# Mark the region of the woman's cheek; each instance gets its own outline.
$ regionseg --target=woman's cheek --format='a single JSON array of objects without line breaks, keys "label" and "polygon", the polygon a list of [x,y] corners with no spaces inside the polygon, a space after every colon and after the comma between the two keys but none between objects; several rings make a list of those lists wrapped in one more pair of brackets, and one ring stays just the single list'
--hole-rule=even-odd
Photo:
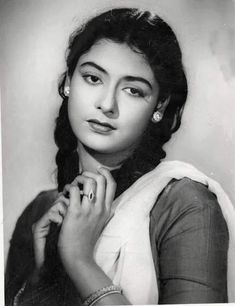
[{"label": "woman's cheek", "polygon": [[153,113],[152,108],[146,107],[146,104],[142,101],[138,101],[141,103],[133,103],[130,107],[127,113],[126,111],[126,114],[128,114],[129,122],[132,127],[142,130],[143,129],[147,126],[148,123],[151,119],[152,111]]},{"label": "woman's cheek", "polygon": [[145,116],[144,115],[143,117],[143,113],[138,113],[132,112],[130,116],[129,115],[129,120],[127,119],[125,128],[122,130],[125,130],[125,134],[126,142],[135,142],[139,140],[139,138],[141,138],[149,122],[150,118],[149,119],[149,114],[144,114]]}]

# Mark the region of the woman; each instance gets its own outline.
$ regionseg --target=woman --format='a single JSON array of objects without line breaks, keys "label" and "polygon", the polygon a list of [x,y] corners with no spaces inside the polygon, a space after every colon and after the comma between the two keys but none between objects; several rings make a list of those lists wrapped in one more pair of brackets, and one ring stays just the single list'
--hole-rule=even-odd
[{"label": "woman", "polygon": [[[56,157],[58,190],[43,191],[27,207],[18,221],[11,241],[6,274],[6,305],[27,305],[96,305],[227,302],[227,268],[228,236],[227,225],[216,197],[206,186],[205,178],[189,167],[179,163],[182,173],[172,175],[172,168],[163,163],[159,164],[166,155],[162,147],[180,126],[182,112],[187,96],[187,83],[182,64],[180,47],[172,30],[162,19],[147,12],[141,12],[136,9],[113,9],[90,20],[71,36],[67,58],[67,70],[60,81],[59,92],[63,100],[56,123],[55,138],[58,149]],[[184,174],[190,168],[190,174]]]}]

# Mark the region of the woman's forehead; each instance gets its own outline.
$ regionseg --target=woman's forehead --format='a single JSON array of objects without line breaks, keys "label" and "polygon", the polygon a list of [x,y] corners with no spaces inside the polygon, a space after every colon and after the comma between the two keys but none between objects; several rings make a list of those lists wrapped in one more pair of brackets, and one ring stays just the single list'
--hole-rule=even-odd
[{"label": "woman's forehead", "polygon": [[93,62],[101,67],[108,73],[114,73],[126,75],[143,75],[153,80],[154,76],[152,70],[146,59],[144,55],[139,52],[134,51],[130,46],[125,43],[120,43],[105,39],[101,39],[94,44],[86,53],[81,56],[78,62],[79,66],[87,62]]}]

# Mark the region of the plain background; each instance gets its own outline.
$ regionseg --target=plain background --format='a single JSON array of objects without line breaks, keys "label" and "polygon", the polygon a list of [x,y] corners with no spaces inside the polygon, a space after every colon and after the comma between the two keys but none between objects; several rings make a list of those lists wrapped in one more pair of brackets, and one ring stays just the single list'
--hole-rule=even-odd
[{"label": "plain background", "polygon": [[138,7],[156,12],[174,28],[182,47],[185,67],[189,85],[189,95],[180,129],[166,146],[168,160],[177,159],[191,163],[213,178],[219,181],[235,205],[235,124],[234,120],[235,108],[235,1],[231,0],[96,0],[0,0],[1,41],[0,45],[1,57],[2,135],[4,247],[5,259],[8,250],[9,240],[18,217],[29,202],[42,190],[55,187],[55,161],[56,147],[53,140],[55,121],[61,100],[57,93],[57,83],[59,75],[64,71],[65,51],[69,34],[88,17],[109,8],[116,7]]}]

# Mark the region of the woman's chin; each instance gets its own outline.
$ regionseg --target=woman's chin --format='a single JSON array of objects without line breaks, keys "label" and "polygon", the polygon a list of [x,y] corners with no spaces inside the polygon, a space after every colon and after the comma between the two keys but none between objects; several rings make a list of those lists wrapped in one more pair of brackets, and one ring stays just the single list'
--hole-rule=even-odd
[{"label": "woman's chin", "polygon": [[85,142],[81,142],[86,150],[90,153],[96,154],[113,155],[117,155],[121,154],[126,151],[129,151],[127,147],[128,146],[119,145],[116,143],[110,142],[110,143],[98,141],[97,142],[93,141],[83,141]]},{"label": "woman's chin", "polygon": [[94,152],[92,153],[101,154],[113,154],[117,153],[112,146],[104,146],[100,144],[96,144],[92,143],[93,144],[87,143],[82,144],[84,145],[85,149],[91,153]]}]

